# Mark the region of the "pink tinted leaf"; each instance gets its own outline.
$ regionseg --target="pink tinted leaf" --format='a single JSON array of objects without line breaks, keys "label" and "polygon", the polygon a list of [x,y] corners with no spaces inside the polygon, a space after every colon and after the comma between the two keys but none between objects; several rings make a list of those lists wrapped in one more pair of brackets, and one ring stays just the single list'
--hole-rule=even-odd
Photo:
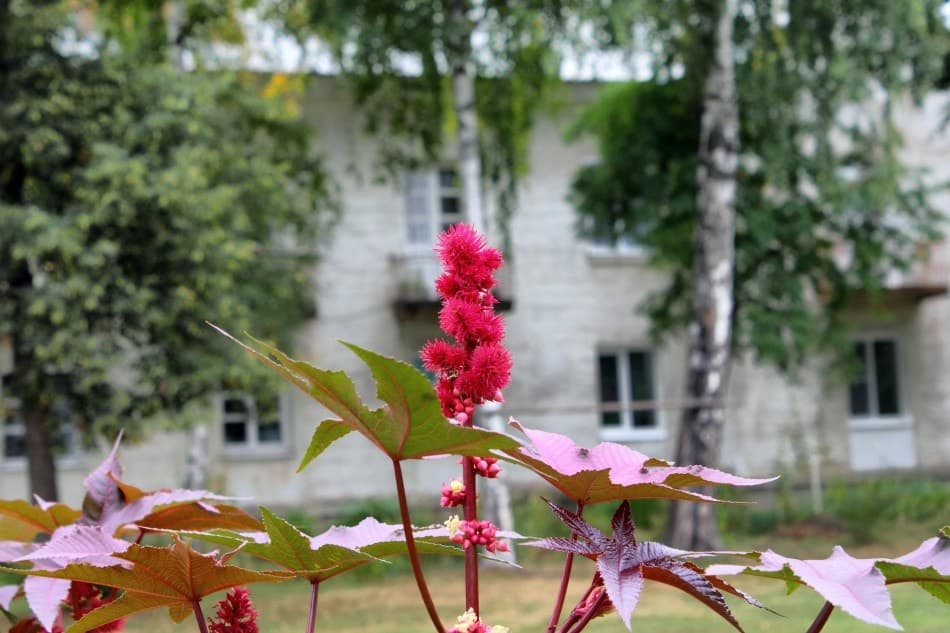
[{"label": "pink tinted leaf", "polygon": [[128,562],[112,556],[126,551],[131,543],[114,537],[95,526],[72,525],[62,528],[53,534],[51,540],[34,551],[19,558],[18,561],[50,561],[59,566],[64,566],[74,562],[80,562],[94,566],[129,565]]},{"label": "pink tinted leaf", "polygon": [[533,471],[573,500],[586,504],[627,499],[654,498],[729,503],[698,492],[682,489],[688,486],[723,485],[744,486],[764,484],[776,479],[751,479],[700,466],[674,466],[668,462],[649,457],[626,446],[613,443],[602,443],[590,449],[578,446],[569,437],[555,433],[528,429],[512,419],[511,424],[526,436],[530,442],[517,449],[503,451],[505,459],[518,463]]},{"label": "pink tinted leaf", "polygon": [[131,503],[123,504],[104,510],[99,523],[103,531],[113,535],[124,526],[135,523],[146,518],[154,511],[167,506],[186,504],[198,501],[228,501],[234,499],[201,490],[192,490],[181,489],[177,490],[163,490],[145,494]]},{"label": "pink tinted leaf", "polygon": [[627,629],[631,629],[631,621],[632,615],[638,603],[644,580],[643,569],[640,565],[619,565],[617,561],[606,555],[597,560],[597,568],[603,579],[605,591]]},{"label": "pink tinted leaf", "polygon": [[945,603],[950,603],[950,539],[942,535],[925,540],[916,550],[890,561],[882,560],[877,562],[876,567],[885,575],[888,584],[903,582],[914,582],[933,596]]},{"label": "pink tinted leaf", "polygon": [[950,537],[937,536],[926,540],[915,550],[893,560],[893,562],[919,568],[933,567],[938,572],[945,575],[950,574]]},{"label": "pink tinted leaf", "polygon": [[26,543],[18,541],[0,541],[0,562],[12,562],[30,554],[40,546],[32,543]]},{"label": "pink tinted leaf", "polygon": [[4,585],[0,587],[0,608],[8,611],[13,600],[20,591],[20,585]]},{"label": "pink tinted leaf", "polygon": [[84,483],[86,493],[83,503],[83,520],[90,523],[96,523],[103,514],[115,509],[119,506],[121,502],[119,489],[113,478],[121,478],[122,468],[117,459],[117,455],[122,436],[121,430],[111,450],[102,463],[85,478]]},{"label": "pink tinted leaf", "polygon": [[739,573],[784,579],[786,583],[799,582],[806,585],[821,595],[829,602],[862,621],[898,630],[902,629],[893,616],[890,595],[885,585],[885,575],[874,566],[878,559],[855,559],[837,545],[828,559],[804,560],[784,557],[770,550],[759,554],[760,564],[756,566],[714,565],[707,568],[707,574],[724,575]]},{"label": "pink tinted leaf", "polygon": [[70,586],[69,580],[28,576],[24,582],[24,591],[29,607],[38,620],[47,631],[52,631],[55,623],[60,614],[61,603],[66,599]]}]

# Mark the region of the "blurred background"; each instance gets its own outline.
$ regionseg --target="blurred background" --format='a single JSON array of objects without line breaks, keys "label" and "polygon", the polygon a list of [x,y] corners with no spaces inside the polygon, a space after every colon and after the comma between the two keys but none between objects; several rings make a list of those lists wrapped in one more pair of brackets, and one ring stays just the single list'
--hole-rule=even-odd
[{"label": "blurred background", "polygon": [[[417,365],[421,344],[438,336],[435,239],[457,221],[474,224],[507,257],[495,292],[515,366],[503,406],[480,415],[485,426],[516,416],[526,426],[565,433],[584,446],[612,440],[660,458],[712,465],[746,476],[782,475],[752,511],[730,509],[697,521],[655,504],[635,510],[642,525],[687,548],[760,537],[889,543],[896,524],[913,538],[940,526],[950,502],[950,243],[945,236],[950,209],[950,9],[940,0],[836,0],[348,0],[0,0],[0,497],[79,501],[85,475],[123,428],[126,479],[144,488],[202,487],[288,512],[309,529],[370,514],[392,521],[390,463],[359,438],[345,437],[303,473],[294,473],[316,424],[328,414],[303,393],[290,391],[205,324],[271,341],[298,358],[349,372],[367,401],[375,393],[366,367],[336,341],[346,340]],[[437,488],[458,470],[453,459],[406,465],[409,490],[437,521]],[[483,501],[497,511],[542,489],[512,466]],[[545,529],[546,518],[516,502],[515,527],[524,533]]]}]

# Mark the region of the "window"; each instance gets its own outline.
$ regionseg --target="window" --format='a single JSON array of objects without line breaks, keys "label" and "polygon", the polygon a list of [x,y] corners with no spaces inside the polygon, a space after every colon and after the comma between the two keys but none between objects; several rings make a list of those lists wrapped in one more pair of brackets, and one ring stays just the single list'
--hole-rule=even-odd
[{"label": "window", "polygon": [[10,395],[10,385],[13,373],[6,373],[0,380],[0,420],[2,420],[2,435],[0,439],[2,443],[2,459],[7,460],[24,458],[26,454],[26,428],[19,414],[19,399]]},{"label": "window", "polygon": [[611,350],[598,353],[598,375],[601,435],[606,439],[630,439],[659,440],[665,438],[659,423],[659,414],[655,406],[656,392],[652,352],[644,350]]},{"label": "window", "polygon": [[258,400],[246,394],[229,393],[222,395],[221,402],[222,438],[226,449],[286,449],[286,433],[283,422],[286,397],[276,397]]},{"label": "window", "polygon": [[853,342],[853,352],[857,367],[857,372],[849,387],[850,414],[851,418],[872,418],[898,416],[903,413],[900,391],[898,349],[897,342],[890,338],[875,338]]},{"label": "window", "polygon": [[[0,382],[0,441],[0,462],[8,462],[21,463],[26,457],[26,425],[20,413],[20,399],[10,395],[9,387],[13,374],[5,374]],[[71,409],[65,400],[59,399],[54,403],[51,414],[56,420],[57,435],[53,438],[55,451],[61,459],[75,458],[79,451],[79,443]]]},{"label": "window", "polygon": [[410,245],[420,245],[429,250],[438,234],[452,225],[463,221],[459,183],[456,171],[448,168],[410,172],[406,179],[407,238]]}]

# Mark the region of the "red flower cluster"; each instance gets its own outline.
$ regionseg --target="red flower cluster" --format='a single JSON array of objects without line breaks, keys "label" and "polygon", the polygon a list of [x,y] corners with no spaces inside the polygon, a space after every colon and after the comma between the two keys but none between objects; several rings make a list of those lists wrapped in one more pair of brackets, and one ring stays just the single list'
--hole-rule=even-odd
[{"label": "red flower cluster", "polygon": [[229,591],[225,598],[220,601],[214,618],[209,618],[209,633],[259,633],[257,622],[258,611],[252,605],[248,590],[243,587],[235,587]]},{"label": "red flower cluster", "polygon": [[[92,584],[73,580],[70,585],[67,601],[72,611],[72,617],[76,621],[88,613],[114,600],[116,596],[116,590],[112,591],[108,597],[104,596],[101,588]],[[117,633],[124,630],[124,619],[120,619],[92,629],[90,633]]]},{"label": "red flower cluster", "polygon": [[430,341],[422,348],[421,355],[425,367],[440,376],[436,387],[444,415],[462,425],[470,425],[475,406],[489,400],[502,400],[501,391],[509,382],[511,367],[510,353],[501,345],[504,329],[502,318],[494,313],[494,305],[497,301],[491,293],[495,283],[494,272],[502,265],[502,256],[498,250],[488,247],[484,239],[470,225],[458,224],[441,234],[437,249],[445,270],[436,282],[436,288],[444,302],[438,319],[441,329],[454,338],[454,343],[443,340]]},{"label": "red flower cluster", "polygon": [[451,535],[451,540],[456,543],[461,544],[463,548],[467,549],[474,546],[483,545],[488,552],[505,552],[509,549],[507,543],[502,540],[496,540],[497,527],[488,520],[475,520],[471,521],[463,520],[458,523],[457,530]]}]

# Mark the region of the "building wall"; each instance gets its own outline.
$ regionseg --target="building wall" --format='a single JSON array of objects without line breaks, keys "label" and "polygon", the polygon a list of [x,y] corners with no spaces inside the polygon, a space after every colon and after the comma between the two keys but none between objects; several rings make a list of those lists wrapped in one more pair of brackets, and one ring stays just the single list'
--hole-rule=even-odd
[{"label": "building wall", "polygon": [[[520,186],[519,207],[512,220],[510,262],[513,309],[506,314],[507,342],[514,359],[512,386],[506,391],[505,416],[514,415],[524,424],[570,435],[581,445],[599,442],[597,351],[606,347],[649,347],[648,322],[636,309],[648,294],[664,285],[664,275],[648,266],[642,253],[606,253],[575,238],[574,213],[566,198],[572,175],[596,153],[590,142],[563,143],[562,132],[575,104],[589,98],[593,85],[574,85],[569,102],[559,115],[542,117],[533,135],[530,150],[531,171]],[[402,184],[375,179],[373,142],[362,134],[358,113],[334,80],[317,80],[307,99],[305,111],[318,130],[317,143],[339,185],[344,213],[313,279],[318,316],[299,332],[294,355],[322,367],[346,369],[367,401],[374,401],[369,371],[337,340],[344,340],[412,362],[424,341],[439,334],[433,316],[399,320],[392,306],[397,292],[392,257],[405,251],[407,228]],[[801,472],[809,467],[808,454],[818,455],[817,465],[829,473],[847,470],[854,462],[845,381],[826,373],[827,359],[815,359],[800,371],[795,382],[746,358],[736,362],[729,394],[729,412],[722,466],[748,476]],[[329,511],[349,499],[391,494],[392,464],[355,433],[342,439],[301,474],[294,473],[315,426],[327,416],[322,408],[294,389],[288,403],[287,443],[274,452],[231,452],[225,449],[218,421],[210,423],[210,485],[219,491],[276,506],[297,505],[314,512]],[[950,298],[945,296],[897,305],[884,316],[857,313],[854,318],[855,331],[887,330],[900,336],[904,396],[913,422],[912,451],[917,465],[928,468],[946,467],[950,446]],[[685,351],[681,342],[674,341],[654,351],[662,432],[651,441],[635,443],[637,449],[666,459],[672,455],[683,385]],[[148,489],[180,484],[185,479],[184,435],[155,435],[144,445],[123,448],[129,480]],[[950,143],[946,132],[934,134],[945,94],[927,100],[923,112],[906,110],[908,157],[936,168],[936,177],[950,178]],[[455,459],[407,463],[406,478],[410,494],[436,500],[438,484],[458,473]],[[71,469],[62,470],[63,498],[75,502],[81,497],[81,474],[102,456],[82,455]],[[950,244],[937,244],[927,273],[933,282],[950,284]],[[0,476],[0,497],[22,496],[26,489],[24,473],[10,466]],[[510,467],[507,476],[516,483],[529,482],[527,474]],[[944,210],[950,209],[950,196],[943,194],[933,200]]]}]

